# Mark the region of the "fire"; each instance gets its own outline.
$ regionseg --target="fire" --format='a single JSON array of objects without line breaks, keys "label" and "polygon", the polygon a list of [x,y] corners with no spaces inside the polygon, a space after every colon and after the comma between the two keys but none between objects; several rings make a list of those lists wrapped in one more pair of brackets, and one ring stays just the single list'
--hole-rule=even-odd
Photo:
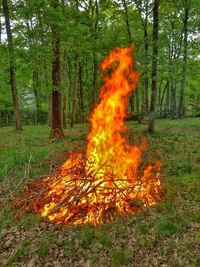
[{"label": "fire", "polygon": [[156,161],[154,165],[147,165],[142,162],[142,154],[146,148],[145,143],[140,146],[134,145],[130,145],[126,136],[127,128],[124,122],[126,114],[128,101],[128,97],[133,89],[135,88],[139,78],[139,74],[134,69],[134,65],[132,55],[133,46],[126,48],[115,48],[105,59],[101,65],[102,75],[104,82],[100,92],[100,100],[98,105],[94,109],[90,118],[91,128],[88,138],[87,152],[84,154],[72,152],[70,157],[61,167],[57,175],[42,178],[40,181],[29,184],[26,189],[32,197],[35,193],[35,191],[39,192],[36,199],[29,204],[29,209],[33,209],[49,220],[59,224],[74,224],[76,225],[89,223],[96,225],[111,220],[117,212],[123,214],[127,215],[146,206],[152,206],[157,202],[160,196],[160,184],[159,180],[160,162]]}]

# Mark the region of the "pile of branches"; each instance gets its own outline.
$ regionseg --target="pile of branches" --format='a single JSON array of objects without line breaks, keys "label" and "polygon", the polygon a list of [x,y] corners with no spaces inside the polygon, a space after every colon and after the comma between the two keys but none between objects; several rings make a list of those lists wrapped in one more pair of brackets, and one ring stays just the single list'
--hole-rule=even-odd
[{"label": "pile of branches", "polygon": [[[90,223],[95,225],[107,222],[114,218],[116,213],[120,212],[126,215],[132,212],[140,210],[159,200],[161,196],[161,192],[160,188],[156,186],[159,182],[156,177],[157,169],[156,165],[152,168],[151,177],[148,177],[148,188],[147,181],[142,178],[142,173],[145,169],[145,165],[141,166],[139,174],[134,178],[134,182],[128,182],[127,179],[118,177],[117,176],[111,166],[107,166],[105,162],[98,170],[89,172],[85,170],[86,163],[86,159],[81,157],[78,162],[75,159],[72,167],[64,167],[57,171],[54,175],[41,177],[33,181],[27,182],[24,187],[15,200],[15,205],[20,213],[27,212],[34,212],[39,213],[51,222],[58,224],[81,224]],[[105,172],[105,168],[110,171]],[[144,187],[146,192],[144,195]]]}]

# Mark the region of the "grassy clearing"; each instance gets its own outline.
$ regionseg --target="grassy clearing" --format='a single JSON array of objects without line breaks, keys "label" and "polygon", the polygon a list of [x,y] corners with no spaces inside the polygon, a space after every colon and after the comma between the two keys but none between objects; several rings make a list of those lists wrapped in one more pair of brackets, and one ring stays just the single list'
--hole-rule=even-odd
[{"label": "grassy clearing", "polygon": [[[1,233],[0,244],[0,266],[20,266],[25,263],[31,266],[42,266],[50,262],[54,267],[58,263],[63,266],[163,266],[200,266],[200,152],[200,119],[189,119],[179,121],[157,120],[157,132],[150,136],[146,131],[147,126],[145,122],[139,124],[134,122],[128,122],[130,141],[137,135],[148,140],[149,148],[148,153],[154,157],[159,157],[162,162],[162,185],[164,192],[164,199],[154,208],[148,209],[127,218],[120,217],[109,224],[94,228],[90,226],[73,228],[68,226],[58,229],[39,220],[38,216],[27,214],[20,221],[16,217],[13,209],[6,199],[16,192],[27,179],[33,179],[37,176],[52,172],[63,161],[67,158],[66,145],[63,141],[56,143],[50,143],[48,139],[49,129],[44,126],[25,126],[23,133],[14,133],[11,128],[0,128],[0,145],[1,149],[0,160],[0,175],[1,179],[0,202],[5,206],[0,212],[0,229]],[[72,129],[65,130],[66,141],[73,147],[78,144],[85,148],[88,129],[88,124],[81,124]]]}]

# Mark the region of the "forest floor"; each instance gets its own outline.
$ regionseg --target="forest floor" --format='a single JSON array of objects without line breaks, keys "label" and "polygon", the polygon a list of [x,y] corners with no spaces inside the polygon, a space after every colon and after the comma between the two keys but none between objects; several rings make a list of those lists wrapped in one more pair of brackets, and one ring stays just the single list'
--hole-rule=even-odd
[{"label": "forest floor", "polygon": [[[20,189],[27,180],[36,178],[41,175],[48,174],[54,171],[68,156],[64,142],[50,143],[48,139],[50,130],[47,126],[24,126],[23,133],[15,133],[11,127],[0,128],[0,240],[0,266],[25,266],[29,267],[40,266],[48,267],[53,266],[57,267],[70,266],[74,267],[117,266],[130,266],[134,267],[153,266],[173,267],[200,266],[200,138],[200,119],[173,120],[156,120],[156,133],[150,135],[146,132],[147,123],[128,122],[130,140],[135,136],[146,137],[150,149],[155,153],[155,157],[160,156],[162,163],[162,179],[161,183],[164,191],[164,199],[154,207],[128,217],[118,216],[116,220],[107,224],[94,228],[90,226],[77,227],[67,226],[60,228],[41,221],[37,215],[25,214],[20,221],[16,219],[16,210],[9,202]],[[65,129],[66,140],[72,149],[76,149],[77,145],[84,147],[87,143],[87,134],[90,127],[86,124],[80,124],[71,129]]]}]

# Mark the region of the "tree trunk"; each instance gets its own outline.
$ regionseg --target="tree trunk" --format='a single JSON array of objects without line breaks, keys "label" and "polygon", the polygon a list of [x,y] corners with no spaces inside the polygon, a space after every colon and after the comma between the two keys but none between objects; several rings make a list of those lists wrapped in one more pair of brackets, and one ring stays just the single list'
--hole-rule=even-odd
[{"label": "tree trunk", "polygon": [[[52,92],[52,128],[50,137],[51,139],[58,138],[63,138],[64,136],[62,125],[61,110],[61,103],[60,82],[60,45],[59,28],[55,21],[52,27],[52,46],[53,52],[52,73],[52,87],[53,85]],[[56,11],[59,5],[59,0],[54,0],[53,3],[53,7]]]},{"label": "tree trunk", "polygon": [[52,128],[52,93],[49,93],[47,97],[48,105],[48,126]]},{"label": "tree trunk", "polygon": [[135,90],[136,98],[136,103],[137,117],[138,122],[141,122],[140,114],[139,101],[138,87],[137,86]]},{"label": "tree trunk", "polygon": [[71,98],[71,93],[73,85],[72,77],[71,68],[72,70],[71,62],[69,56],[67,56],[67,61],[68,65],[67,63],[68,69],[68,78],[69,82],[68,93],[68,114],[71,114],[71,100],[72,96]]},{"label": "tree trunk", "polygon": [[85,121],[84,114],[84,101],[83,96],[84,98],[83,91],[83,85],[82,70],[82,65],[80,61],[79,63],[79,75],[80,91],[80,99],[79,97],[80,101],[80,105],[79,103],[80,108],[81,118],[81,122],[84,122]]},{"label": "tree trunk", "polygon": [[[143,31],[144,47],[144,96],[142,100],[145,102],[143,103],[142,104],[142,108],[144,105],[145,110],[145,114],[147,115],[149,110],[149,96],[148,92],[149,88],[148,71],[148,52],[149,48],[148,31],[148,21],[149,3],[151,1],[146,0],[142,1],[138,0],[134,0],[134,2],[138,11],[140,15],[141,22],[143,27]],[[142,110],[143,112],[143,107]]]},{"label": "tree trunk", "polygon": [[166,118],[169,114],[170,108],[170,88],[171,82],[169,82],[169,84],[166,89],[166,93],[165,106],[165,116]]},{"label": "tree trunk", "polygon": [[145,65],[145,71],[144,76],[145,74],[144,81],[145,101],[145,113],[148,114],[149,108],[149,103],[148,88],[149,84],[148,77],[148,50],[149,46],[148,39],[148,32],[147,28],[148,24],[148,1],[146,0],[145,10],[145,14],[144,27],[144,47]]},{"label": "tree trunk", "polygon": [[51,98],[51,94],[49,86],[49,77],[47,63],[46,55],[45,38],[45,33],[42,18],[40,9],[38,9],[38,18],[40,30],[41,41],[42,47],[43,56],[42,63],[44,75],[45,81],[45,86],[47,99],[48,107],[48,117],[47,123],[51,128],[52,122],[52,109],[51,107],[52,103]]},{"label": "tree trunk", "polygon": [[[0,45],[2,41],[2,27],[1,14],[0,15]],[[0,10],[1,12],[1,8]]]},{"label": "tree trunk", "polygon": [[14,114],[15,130],[22,130],[20,119],[19,105],[18,98],[18,94],[16,78],[15,67],[14,47],[13,46],[12,34],[10,24],[10,16],[9,9],[8,5],[7,0],[2,0],[3,7],[3,11],[5,18],[6,30],[8,43],[8,47],[10,60],[10,81],[12,93],[13,104]]},{"label": "tree trunk", "polygon": [[165,95],[165,93],[167,89],[169,86],[169,82],[168,80],[163,90],[162,96],[161,96],[159,109],[160,113],[160,117],[162,118],[163,117],[162,110],[163,102]]},{"label": "tree trunk", "polygon": [[184,103],[185,93],[186,78],[187,62],[188,44],[188,24],[189,14],[190,4],[190,0],[184,0],[185,8],[185,15],[183,23],[184,25],[184,31],[183,50],[183,60],[182,73],[182,77],[180,93],[179,105],[178,112],[178,116],[179,118],[183,118],[184,117],[185,109]]},{"label": "tree trunk", "polygon": [[97,80],[98,68],[98,64],[96,52],[97,33],[97,32],[99,16],[99,10],[98,1],[96,0],[95,3],[95,10],[96,18],[95,22],[94,29],[92,29],[94,36],[94,40],[93,57],[93,82],[92,99],[92,104],[94,105],[97,101]]},{"label": "tree trunk", "polygon": [[172,119],[178,118],[177,117],[176,102],[176,84],[174,81],[171,85],[171,115]]},{"label": "tree trunk", "polygon": [[153,15],[153,42],[152,61],[152,88],[151,103],[149,117],[149,121],[148,130],[149,132],[153,132],[155,129],[155,123],[156,105],[156,87],[157,69],[157,65],[158,43],[158,14],[159,4],[159,0],[154,0]]},{"label": "tree trunk", "polygon": [[94,49],[93,52],[93,83],[92,98],[92,105],[94,106],[97,101],[97,81],[98,65],[96,57],[96,49]]},{"label": "tree trunk", "polygon": [[63,70],[63,91],[62,89],[63,93],[63,117],[62,115],[63,123],[63,128],[66,128],[67,126],[67,118],[66,114],[67,104],[67,81],[66,77],[67,73],[67,51],[65,48],[64,53]]},{"label": "tree trunk", "polygon": [[129,98],[130,108],[130,112],[131,118],[133,116],[134,112],[134,94],[131,94]]},{"label": "tree trunk", "polygon": [[73,103],[72,110],[71,119],[70,126],[73,127],[74,125],[75,117],[74,119],[75,115],[77,102],[77,97],[78,81],[78,73],[79,59],[78,55],[76,55],[75,64],[75,77],[74,81],[73,96]]},{"label": "tree trunk", "polygon": [[[126,0],[123,0],[123,3],[125,14],[126,27],[127,31],[128,40],[131,45],[132,42],[132,38],[131,33],[129,20],[128,11]],[[133,91],[131,95],[130,94],[130,99],[132,99],[133,99],[133,95],[135,92],[136,96],[136,102],[137,116],[138,122],[141,122],[141,119],[139,105],[140,105],[139,102],[139,95],[137,87],[134,93]],[[130,104],[132,101],[130,100]],[[131,108],[132,110],[132,106],[131,104]]]},{"label": "tree trunk", "polygon": [[128,37],[129,43],[132,43],[132,38],[131,34],[129,21],[128,12],[126,0],[123,0],[123,3],[125,14],[126,28]]},{"label": "tree trunk", "polygon": [[[67,128],[67,117],[66,113],[67,105],[67,50],[65,47],[64,51],[63,68],[63,91],[62,89],[63,95],[63,102],[62,113],[63,127],[64,129]],[[65,15],[65,4],[64,0],[61,0],[62,10],[64,17]],[[65,42],[67,42],[67,38],[65,35]]]},{"label": "tree trunk", "polygon": [[35,124],[37,124],[39,120],[41,107],[39,92],[39,75],[38,71],[33,71],[33,86],[35,98],[36,107],[35,114]]}]

